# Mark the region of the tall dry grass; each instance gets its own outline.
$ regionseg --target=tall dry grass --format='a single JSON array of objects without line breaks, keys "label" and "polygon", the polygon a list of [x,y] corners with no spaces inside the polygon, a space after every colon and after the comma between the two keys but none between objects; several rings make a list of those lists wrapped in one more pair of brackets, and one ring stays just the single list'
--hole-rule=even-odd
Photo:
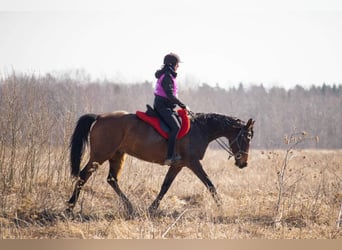
[{"label": "tall dry grass", "polygon": [[[123,190],[132,201],[136,212],[133,218],[128,217],[120,200],[111,188],[106,182],[107,164],[103,164],[87,183],[75,208],[74,217],[65,217],[66,202],[72,192],[73,184],[64,168],[69,167],[59,159],[65,153],[62,149],[52,151],[50,156],[46,155],[41,161],[40,171],[33,176],[34,182],[28,193],[22,186],[29,184],[16,177],[12,187],[1,193],[0,230],[1,238],[40,238],[59,239],[63,238],[146,239],[171,238],[204,239],[243,239],[262,238],[273,239],[296,238],[333,239],[342,237],[341,230],[336,227],[342,196],[341,168],[342,151],[305,150],[292,152],[293,157],[289,165],[289,181],[300,179],[282,191],[282,214],[280,221],[276,210],[279,188],[277,184],[279,168],[285,156],[285,151],[251,151],[249,166],[242,171],[234,166],[232,161],[228,161],[223,151],[209,150],[203,162],[209,175],[216,186],[224,204],[221,208],[217,208],[210,195],[200,181],[187,169],[182,170],[163,200],[156,216],[151,217],[146,210],[157,194],[167,170],[166,167],[144,162],[128,157],[120,183]],[[61,166],[52,170],[44,167],[49,161]],[[24,171],[25,164],[15,171],[19,173]]]}]

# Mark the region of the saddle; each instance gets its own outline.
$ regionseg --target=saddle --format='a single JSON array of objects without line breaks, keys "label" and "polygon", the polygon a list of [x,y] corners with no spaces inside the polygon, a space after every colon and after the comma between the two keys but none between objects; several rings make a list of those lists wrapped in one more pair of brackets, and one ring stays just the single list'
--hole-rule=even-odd
[{"label": "saddle", "polygon": [[[136,111],[136,116],[150,125],[162,136],[167,139],[168,139],[169,128],[165,122],[160,118],[158,114],[150,105],[146,105],[148,111],[144,112],[140,111]],[[190,128],[190,120],[187,114],[187,111],[183,109],[178,109],[180,110],[177,110],[178,115],[178,119],[181,123],[181,127],[179,132],[177,136],[177,140],[183,137],[189,132]]]}]

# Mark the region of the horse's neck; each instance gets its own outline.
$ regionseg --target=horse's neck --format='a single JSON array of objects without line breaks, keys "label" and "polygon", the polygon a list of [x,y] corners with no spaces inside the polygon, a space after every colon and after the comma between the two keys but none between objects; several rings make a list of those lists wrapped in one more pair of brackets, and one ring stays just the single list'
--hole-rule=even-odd
[{"label": "horse's neck", "polygon": [[227,136],[230,132],[232,132],[236,130],[238,125],[236,120],[232,118],[223,115],[217,114],[204,114],[198,117],[198,122],[207,135],[209,142],[223,136]]}]

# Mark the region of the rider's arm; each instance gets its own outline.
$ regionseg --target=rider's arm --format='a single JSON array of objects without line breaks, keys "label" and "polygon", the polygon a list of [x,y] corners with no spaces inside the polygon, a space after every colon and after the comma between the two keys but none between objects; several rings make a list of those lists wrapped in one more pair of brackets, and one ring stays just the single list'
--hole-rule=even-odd
[{"label": "rider's arm", "polygon": [[170,75],[169,74],[165,74],[165,76],[161,83],[164,90],[168,98],[171,102],[171,103],[176,104],[182,108],[186,108],[186,104],[185,106],[176,96],[174,96],[173,92],[174,88],[173,81]]}]

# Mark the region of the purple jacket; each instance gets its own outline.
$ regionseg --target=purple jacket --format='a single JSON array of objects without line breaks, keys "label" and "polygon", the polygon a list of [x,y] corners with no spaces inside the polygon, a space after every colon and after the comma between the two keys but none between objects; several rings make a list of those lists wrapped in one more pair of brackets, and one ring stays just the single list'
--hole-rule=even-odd
[{"label": "purple jacket", "polygon": [[[156,84],[154,94],[163,97],[168,98],[166,93],[165,92],[164,88],[162,86],[162,82],[165,76],[165,73],[160,76],[161,77],[157,80]],[[177,85],[176,78],[171,75],[171,78],[173,82],[173,95],[176,97],[178,97],[178,89]]]}]

